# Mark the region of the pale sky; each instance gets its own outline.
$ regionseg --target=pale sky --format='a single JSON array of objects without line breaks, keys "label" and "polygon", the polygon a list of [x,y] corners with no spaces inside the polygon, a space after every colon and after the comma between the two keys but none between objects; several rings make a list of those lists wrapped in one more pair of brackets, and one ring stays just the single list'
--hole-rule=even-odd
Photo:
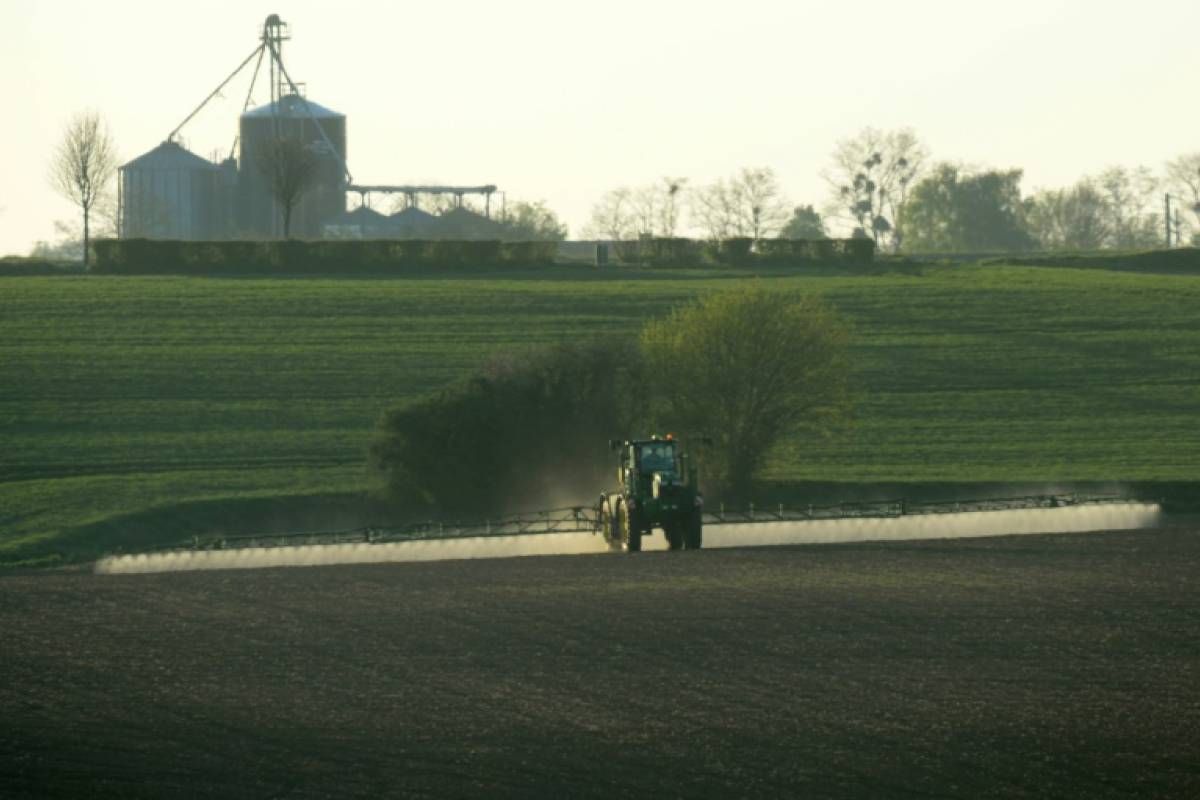
[{"label": "pale sky", "polygon": [[[186,6],[164,0],[93,2],[0,0],[0,83],[5,111],[0,156],[0,253],[27,253],[35,240],[53,238],[53,221],[78,214],[47,185],[48,162],[67,119],[82,109],[100,110],[116,138],[123,163],[156,146],[256,46],[264,17],[277,12],[293,29],[283,56],[294,79],[307,85],[307,97],[347,115],[349,167],[358,183],[495,183],[513,199],[545,200],[578,235],[602,192],[672,174],[702,184],[747,166],[772,166],[792,203],[823,205],[828,191],[820,176],[836,143],[865,127],[913,127],[937,159],[1026,169],[1025,190],[1063,185],[1114,164],[1160,166],[1167,159],[1200,149],[1200,3],[1190,0],[1013,0],[979,3],[968,0],[860,0],[854,3],[748,0],[733,3],[609,0],[457,0],[453,2],[273,2],[211,0]],[[230,149],[249,80],[248,71],[182,132],[186,145],[203,156]]]}]

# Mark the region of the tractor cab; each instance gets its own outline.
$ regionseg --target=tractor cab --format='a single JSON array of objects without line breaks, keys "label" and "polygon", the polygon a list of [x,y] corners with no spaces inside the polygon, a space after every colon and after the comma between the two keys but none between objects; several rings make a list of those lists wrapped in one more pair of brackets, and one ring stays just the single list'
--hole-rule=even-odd
[{"label": "tractor cab", "polygon": [[669,440],[652,440],[634,444],[635,458],[639,471],[645,474],[664,473],[678,473],[678,466],[675,441]]},{"label": "tractor cab", "polygon": [[621,462],[619,478],[622,486],[635,497],[659,498],[688,482],[686,457],[681,454],[676,441],[670,436],[664,438],[656,436],[649,439],[624,442],[621,451]]}]

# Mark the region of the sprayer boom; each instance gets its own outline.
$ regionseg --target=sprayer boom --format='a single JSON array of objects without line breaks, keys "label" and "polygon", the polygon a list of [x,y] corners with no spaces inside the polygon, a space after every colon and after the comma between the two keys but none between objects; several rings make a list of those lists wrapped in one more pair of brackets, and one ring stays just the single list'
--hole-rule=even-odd
[{"label": "sprayer boom", "polygon": [[[430,521],[400,526],[374,526],[332,531],[302,531],[263,533],[240,536],[196,537],[162,547],[111,556],[196,551],[252,549],[356,544],[368,545],[427,540],[579,533],[602,534],[607,520],[595,507],[577,506],[474,521]],[[1126,497],[1091,495],[1040,495],[1009,498],[992,498],[915,504],[904,500],[791,507],[780,506],[766,507],[751,505],[744,509],[720,508],[701,514],[704,526],[736,525],[846,519],[883,519],[914,515],[984,512],[1091,505],[1122,504],[1136,501]]]}]

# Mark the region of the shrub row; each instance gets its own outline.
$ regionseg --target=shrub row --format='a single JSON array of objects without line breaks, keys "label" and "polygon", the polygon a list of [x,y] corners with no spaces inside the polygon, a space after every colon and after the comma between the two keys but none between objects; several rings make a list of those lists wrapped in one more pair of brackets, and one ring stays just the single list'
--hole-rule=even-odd
[{"label": "shrub row", "polygon": [[1200,274],[1200,247],[1177,248],[1135,252],[1103,251],[1083,253],[1048,253],[1037,255],[1005,256],[995,256],[984,259],[979,262],[988,265],[1046,266],[1088,269],[1103,269],[1153,272],[1167,274]]},{"label": "shrub row", "polygon": [[868,239],[834,239],[812,240],[732,238],[716,241],[707,241],[677,238],[644,238],[639,240],[618,242],[615,247],[617,258],[623,262],[657,266],[695,266],[709,264],[732,266],[800,266],[823,263],[844,263],[863,264],[872,262],[875,252],[875,241]]},{"label": "shrub row", "polygon": [[195,241],[128,239],[105,239],[94,242],[95,272],[115,274],[141,274],[233,272],[322,273],[381,272],[427,268],[486,268],[553,264],[557,247],[556,242],[523,242],[436,240],[232,241]]}]

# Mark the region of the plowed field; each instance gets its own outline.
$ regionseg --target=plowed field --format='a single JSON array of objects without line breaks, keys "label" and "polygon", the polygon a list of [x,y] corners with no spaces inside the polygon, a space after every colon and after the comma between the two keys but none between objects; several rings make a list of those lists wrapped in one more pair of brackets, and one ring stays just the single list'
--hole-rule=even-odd
[{"label": "plowed field", "polygon": [[311,797],[338,796],[882,796],[1035,797],[1200,796],[1200,532],[1178,527],[1144,532],[711,551],[103,577],[71,572],[0,577],[0,796]]}]

